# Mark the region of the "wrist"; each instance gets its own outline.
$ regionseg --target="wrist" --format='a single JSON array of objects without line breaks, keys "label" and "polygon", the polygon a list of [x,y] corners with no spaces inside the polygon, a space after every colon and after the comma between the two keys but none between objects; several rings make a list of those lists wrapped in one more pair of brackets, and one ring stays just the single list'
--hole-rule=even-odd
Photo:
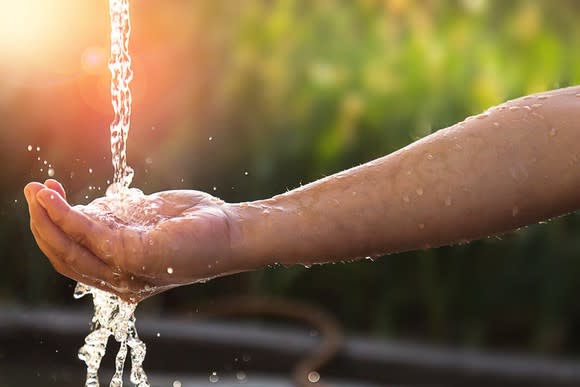
[{"label": "wrist", "polygon": [[229,224],[228,223],[231,256],[232,264],[240,271],[248,271],[260,269],[267,266],[275,263],[275,258],[273,254],[273,240],[274,236],[270,221],[271,209],[269,205],[263,202],[247,202],[243,203],[228,204],[227,209]]}]

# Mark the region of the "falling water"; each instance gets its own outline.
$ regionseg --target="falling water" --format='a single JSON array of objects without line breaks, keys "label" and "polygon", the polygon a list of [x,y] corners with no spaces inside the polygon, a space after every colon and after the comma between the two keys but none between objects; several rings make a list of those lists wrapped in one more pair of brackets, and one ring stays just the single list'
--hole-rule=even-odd
[{"label": "falling water", "polygon": [[110,127],[112,160],[114,169],[114,184],[124,188],[129,187],[133,178],[133,171],[127,164],[126,142],[130,126],[132,97],[129,85],[133,77],[131,66],[131,58],[129,52],[129,41],[131,30],[129,6],[129,0],[110,0],[110,15],[112,28],[111,37],[111,57],[109,63],[109,67],[112,76],[111,85],[112,102],[115,115]]},{"label": "falling water", "polygon": [[[139,387],[150,387],[142,366],[146,353],[146,346],[139,338],[136,330],[134,312],[137,304],[126,302],[113,294],[79,283],[75,290],[75,298],[80,298],[88,294],[92,294],[94,305],[94,315],[92,321],[92,331],[85,339],[85,344],[79,351],[79,358],[85,362],[87,367],[86,387],[100,387],[98,372],[110,335],[120,344],[115,363],[115,372],[109,387],[122,387],[124,366],[128,352],[130,351],[132,366],[130,377],[132,383]],[[111,86],[112,101],[115,117],[110,127],[112,159],[114,170],[113,184],[107,191],[113,212],[121,217],[124,210],[123,199],[136,194],[137,190],[129,190],[134,172],[127,164],[126,143],[130,125],[132,99],[129,85],[133,76],[129,51],[129,41],[131,29],[129,6],[129,0],[109,0],[111,24],[111,57],[108,65],[112,75]]]}]

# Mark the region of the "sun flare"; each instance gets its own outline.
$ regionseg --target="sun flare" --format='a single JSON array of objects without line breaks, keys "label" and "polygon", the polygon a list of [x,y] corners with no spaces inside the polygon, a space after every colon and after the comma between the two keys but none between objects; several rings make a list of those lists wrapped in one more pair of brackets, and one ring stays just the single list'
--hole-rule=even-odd
[{"label": "sun flare", "polygon": [[86,49],[86,44],[102,39],[104,29],[108,28],[105,18],[107,14],[98,8],[103,8],[100,1],[56,0],[0,0],[0,56],[2,60],[1,65],[15,68],[30,67],[38,68],[58,73],[66,73],[80,69],[82,52]]}]

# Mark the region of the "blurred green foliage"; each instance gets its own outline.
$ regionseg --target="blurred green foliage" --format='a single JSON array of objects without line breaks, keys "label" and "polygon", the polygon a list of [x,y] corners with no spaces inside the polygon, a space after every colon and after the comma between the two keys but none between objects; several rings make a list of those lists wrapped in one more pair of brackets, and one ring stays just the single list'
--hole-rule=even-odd
[{"label": "blurred green foliage", "polygon": [[[186,4],[176,1],[149,4],[150,10],[135,0],[136,32],[139,24],[158,23],[155,33],[163,34],[164,24],[195,20],[192,36],[175,42],[196,51],[195,68],[175,67],[185,80],[188,72],[203,74],[173,86],[179,99],[167,103],[180,106],[163,123],[172,133],[147,142],[143,131],[130,135],[128,157],[138,172],[148,168],[148,174],[141,173],[135,184],[149,191],[168,188],[180,177],[195,188],[212,192],[229,201],[248,200],[270,196],[388,153],[430,133],[505,100],[525,94],[580,83],[580,3],[573,0],[504,1],[496,0],[429,1],[409,0],[245,0],[237,2],[208,0]],[[144,305],[144,309],[194,312],[196,303],[221,295],[244,293],[287,296],[317,303],[334,313],[352,331],[451,343],[457,345],[505,348],[539,352],[580,353],[580,304],[574,298],[580,291],[580,219],[573,215],[542,225],[536,225],[506,236],[454,247],[394,255],[372,262],[367,261],[310,268],[271,268],[255,273],[219,279],[206,285],[183,288],[152,299]],[[1,231],[0,298],[33,302],[69,302],[70,291],[46,263],[39,267],[40,256],[27,233],[24,207],[12,205],[13,194],[4,194]],[[151,152],[156,161],[151,167],[140,161]],[[136,122],[150,126],[149,118],[143,115]],[[71,156],[59,156],[64,166]],[[138,45],[147,48],[147,38]],[[170,44],[161,40],[151,44]]]}]

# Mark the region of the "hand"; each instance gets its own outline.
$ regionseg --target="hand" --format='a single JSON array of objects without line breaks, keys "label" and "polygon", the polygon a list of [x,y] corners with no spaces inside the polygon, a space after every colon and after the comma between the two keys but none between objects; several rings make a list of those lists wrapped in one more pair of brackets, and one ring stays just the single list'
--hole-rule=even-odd
[{"label": "hand", "polygon": [[147,196],[141,194],[128,202],[125,213],[118,217],[113,210],[118,203],[107,197],[98,199],[86,206],[69,207],[63,187],[56,180],[47,180],[45,184],[31,183],[26,186],[25,195],[29,205],[32,232],[39,246],[58,272],[77,281],[117,294],[124,299],[136,302],[165,290],[182,285],[202,281],[222,275],[242,271],[233,263],[230,240],[230,206],[219,199],[198,191],[166,191]]}]

